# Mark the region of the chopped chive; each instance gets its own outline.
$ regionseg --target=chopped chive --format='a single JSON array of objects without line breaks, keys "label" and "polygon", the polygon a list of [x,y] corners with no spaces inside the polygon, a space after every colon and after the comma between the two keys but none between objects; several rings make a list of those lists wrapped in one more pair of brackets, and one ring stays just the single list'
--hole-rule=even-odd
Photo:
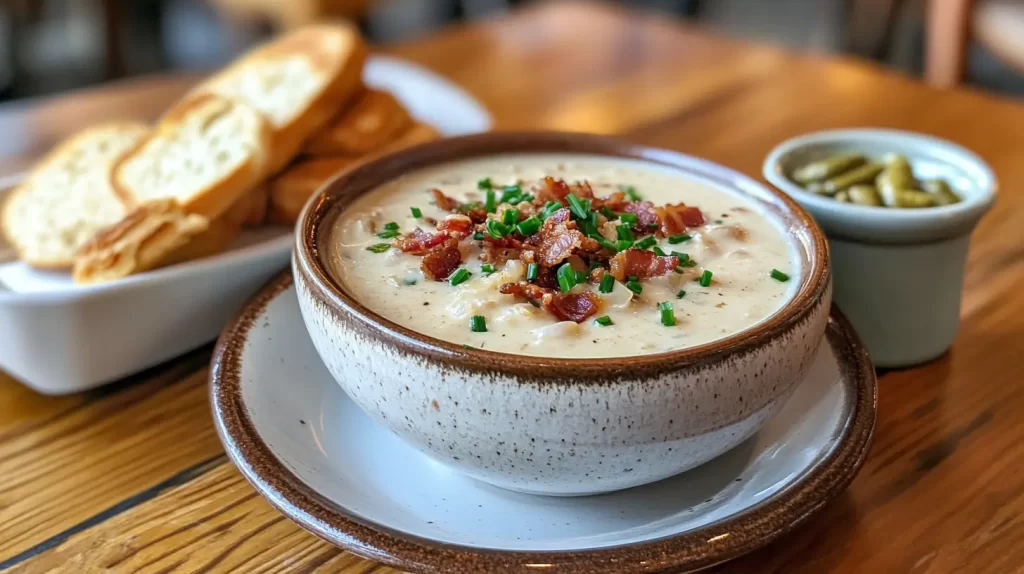
[{"label": "chopped chive", "polygon": [[627,288],[637,294],[641,294],[643,289],[642,285],[636,281],[629,281],[625,284],[626,288]]},{"label": "chopped chive", "polygon": [[479,241],[483,240],[484,238],[484,233],[482,232],[475,232],[473,235],[473,239]]},{"label": "chopped chive", "polygon": [[566,292],[570,291],[577,283],[577,275],[569,263],[565,263],[560,267],[556,273],[557,280],[561,291]]},{"label": "chopped chive", "polygon": [[634,248],[641,249],[647,249],[651,247],[656,245],[657,241],[653,236],[648,236],[634,243]]},{"label": "chopped chive", "polygon": [[615,242],[615,247],[617,251],[622,251],[630,248],[634,245],[632,240],[625,240],[621,239]]},{"label": "chopped chive", "polygon": [[507,185],[502,188],[502,195],[500,201],[501,203],[509,202],[513,202],[513,198],[514,199],[522,195],[522,191],[521,187],[517,183],[512,185]]},{"label": "chopped chive", "polygon": [[679,290],[676,295],[677,300],[678,299],[682,299],[686,295],[686,291],[684,290]]},{"label": "chopped chive", "polygon": [[487,332],[485,317],[479,315],[471,316],[470,323],[470,328],[472,332]]},{"label": "chopped chive", "polygon": [[463,268],[460,268],[454,273],[450,276],[449,281],[450,286],[456,286],[464,282],[470,278],[471,274],[470,272]]},{"label": "chopped chive", "polygon": [[610,274],[605,274],[602,278],[598,288],[601,293],[610,293],[614,290],[615,282],[615,278]]},{"label": "chopped chive", "polygon": [[539,274],[539,265],[536,263],[531,263],[527,265],[526,277],[527,281],[534,281],[538,278]]},{"label": "chopped chive", "polygon": [[481,271],[486,274],[488,275],[492,274],[496,272],[496,270],[493,265],[489,264],[485,264],[481,266]]},{"label": "chopped chive", "polygon": [[486,192],[485,208],[488,213],[493,213],[496,211],[497,201],[496,203],[495,193],[493,189],[488,188]]},{"label": "chopped chive", "polygon": [[576,283],[581,284],[586,283],[589,279],[589,274],[584,271],[576,271]]},{"label": "chopped chive", "polygon": [[366,249],[374,253],[383,253],[391,248],[391,244],[387,243],[379,243],[367,247]]},{"label": "chopped chive", "polygon": [[687,253],[679,252],[674,250],[670,252],[672,255],[677,257],[680,265],[684,265],[689,262],[690,258]]},{"label": "chopped chive", "polygon": [[717,224],[723,224],[724,222],[725,221],[721,219],[717,219],[713,221]]},{"label": "chopped chive", "polygon": [[633,241],[635,238],[630,225],[617,225],[616,230],[617,236],[619,240]]},{"label": "chopped chive", "polygon": [[480,202],[474,201],[460,204],[456,207],[456,211],[464,213],[477,209],[485,207]]},{"label": "chopped chive", "polygon": [[658,304],[661,317],[661,323],[665,326],[674,326],[676,323],[672,304],[669,302],[662,302]]},{"label": "chopped chive", "polygon": [[628,276],[627,279],[628,281],[637,282],[638,282],[638,276],[632,275],[633,276]]},{"label": "chopped chive", "polygon": [[617,252],[618,248],[616,243],[602,237],[598,238],[595,238],[602,247],[609,250],[613,252]]},{"label": "chopped chive", "polygon": [[778,281],[783,282],[787,282],[790,278],[790,276],[778,270],[773,268],[770,273],[770,277]]},{"label": "chopped chive", "polygon": [[551,216],[555,212],[562,208],[562,203],[554,201],[548,201],[545,205],[541,213],[540,218],[543,220],[545,220]]},{"label": "chopped chive", "polygon": [[412,286],[417,284],[417,279],[411,278],[407,278],[403,279],[403,284],[408,286]]},{"label": "chopped chive", "polygon": [[576,196],[572,194],[565,196],[570,210],[575,217],[581,220],[588,220],[590,212],[589,202],[582,201]]},{"label": "chopped chive", "polygon": [[602,206],[598,211],[603,215],[610,221],[618,219],[619,215],[606,206]]},{"label": "chopped chive", "polygon": [[679,235],[673,235],[668,238],[668,242],[671,244],[676,244],[688,241],[692,238],[689,234],[681,234]]},{"label": "chopped chive", "polygon": [[489,220],[486,225],[487,233],[493,237],[498,238],[506,236],[510,233],[511,229],[500,221],[496,220]]},{"label": "chopped chive", "polygon": [[603,263],[597,260],[590,260],[588,263],[588,268],[592,271],[595,269],[603,267]]},{"label": "chopped chive", "polygon": [[524,220],[516,225],[516,230],[521,234],[525,236],[529,236],[537,233],[542,225],[541,220],[535,216],[533,216]]},{"label": "chopped chive", "polygon": [[613,324],[611,318],[606,315],[595,319],[595,323],[601,326],[609,326]]},{"label": "chopped chive", "polygon": [[422,216],[422,211],[417,207],[411,207],[411,212],[413,217],[417,219],[421,218]]},{"label": "chopped chive", "polygon": [[658,256],[662,256],[662,257],[666,256],[666,254],[660,247],[656,246],[655,245],[652,249],[654,253]]},{"label": "chopped chive", "polygon": [[703,287],[708,287],[710,286],[713,274],[710,270],[705,270],[702,274],[699,280],[699,284]]},{"label": "chopped chive", "polygon": [[624,213],[618,214],[618,218],[624,223],[628,224],[631,226],[637,225],[638,221],[637,215],[633,213],[626,212]]},{"label": "chopped chive", "polygon": [[389,239],[397,237],[400,233],[396,230],[390,229],[386,230],[376,234],[377,237],[383,239]]},{"label": "chopped chive", "polygon": [[502,215],[502,221],[505,225],[510,226],[514,226],[519,220],[519,210],[515,208],[509,208],[504,211]]},{"label": "chopped chive", "polygon": [[632,186],[620,185],[619,188],[627,197],[631,201],[641,201],[642,197],[637,193],[636,189]]},{"label": "chopped chive", "polygon": [[391,231],[395,231],[399,230],[399,224],[396,222],[388,222],[382,227],[386,230]]},{"label": "chopped chive", "polygon": [[477,187],[482,190],[489,189],[493,188],[493,183],[490,177],[479,180],[477,183]]}]

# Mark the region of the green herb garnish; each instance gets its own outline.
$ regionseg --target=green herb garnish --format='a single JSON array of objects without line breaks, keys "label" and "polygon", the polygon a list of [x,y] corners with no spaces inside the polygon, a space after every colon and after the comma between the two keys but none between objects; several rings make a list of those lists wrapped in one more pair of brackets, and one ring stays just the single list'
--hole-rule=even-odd
[{"label": "green herb garnish", "polygon": [[388,229],[376,234],[377,237],[383,239],[389,239],[397,237],[400,234],[398,230]]},{"label": "green herb garnish", "polygon": [[773,268],[770,273],[770,277],[778,281],[783,282],[787,282],[790,278],[790,276],[778,270]]},{"label": "green herb garnish", "polygon": [[391,244],[387,243],[379,243],[367,247],[366,249],[374,253],[383,253],[391,248]]},{"label": "green herb garnish", "polygon": [[686,291],[684,290],[679,290],[676,295],[677,300],[678,299],[682,299],[686,295]]},{"label": "green herb garnish", "polygon": [[690,258],[688,254],[686,253],[675,251],[674,250],[670,252],[674,256],[676,256],[679,262],[679,265],[684,265],[689,262]]},{"label": "green herb garnish", "polygon": [[450,286],[456,286],[466,281],[470,278],[471,274],[469,271],[463,268],[460,268],[454,273],[450,276],[449,281]]},{"label": "green herb garnish", "polygon": [[485,317],[479,315],[471,316],[470,323],[470,328],[472,332],[487,332]]},{"label": "green herb garnish", "polygon": [[638,281],[634,281],[630,280],[625,284],[626,288],[638,295],[642,293],[643,287]]},{"label": "green herb garnish", "polygon": [[705,270],[702,274],[699,280],[699,284],[703,287],[709,287],[711,283],[713,274],[710,270]]},{"label": "green herb garnish", "polygon": [[689,234],[681,234],[679,235],[673,235],[668,238],[668,242],[671,244],[676,244],[688,241],[692,238]]},{"label": "green herb garnish", "polygon": [[545,220],[550,217],[557,211],[563,207],[560,202],[552,201],[548,201],[545,205],[540,215],[541,220]]},{"label": "green herb garnish", "polygon": [[606,315],[595,319],[595,323],[601,326],[609,326],[613,324],[611,318]]},{"label": "green herb garnish", "polygon": [[589,274],[584,271],[576,271],[576,283],[581,284],[586,283],[589,279]]},{"label": "green herb garnish", "polygon": [[636,214],[627,212],[618,214],[618,218],[624,223],[628,224],[631,226],[636,226],[638,222],[638,218]]},{"label": "green herb garnish", "polygon": [[666,256],[666,254],[660,247],[656,246],[655,245],[652,249],[652,250],[656,255],[661,256]]},{"label": "green herb garnish", "polygon": [[722,224],[725,222],[721,219],[717,219],[713,221],[715,222],[714,223],[718,224]]},{"label": "green herb garnish", "polygon": [[631,226],[627,225],[617,225],[616,230],[617,236],[619,240],[633,241],[635,238]]},{"label": "green herb garnish", "polygon": [[492,274],[496,272],[496,270],[493,265],[489,264],[483,264],[481,267],[481,271],[486,274],[488,275]]},{"label": "green herb garnish", "polygon": [[618,248],[616,243],[606,239],[602,237],[598,238],[595,238],[602,247],[609,250],[613,252],[617,252]]},{"label": "green herb garnish", "polygon": [[602,278],[598,288],[601,293],[612,293],[615,285],[615,278],[610,274],[605,274]]},{"label": "green herb garnish", "polygon": [[400,226],[397,222],[388,222],[382,227],[386,230],[391,231],[395,231],[399,230]]},{"label": "green herb garnish", "polygon": [[411,211],[412,215],[414,218],[418,219],[422,217],[422,211],[417,207],[411,207]]},{"label": "green herb garnish", "polygon": [[560,267],[556,273],[557,280],[561,291],[566,292],[570,291],[577,283],[577,275],[569,263],[565,263]]},{"label": "green herb garnish", "polygon": [[417,280],[413,278],[407,278],[403,279],[403,284],[408,286],[412,286],[417,284]]},{"label": "green herb garnish", "polygon": [[576,195],[571,194],[566,197],[570,211],[577,219],[586,220],[589,218],[590,211],[589,202],[581,201]]},{"label": "green herb garnish", "polygon": [[639,249],[647,249],[651,247],[656,245],[657,241],[653,236],[648,236],[634,243],[634,248]]},{"label": "green herb garnish", "polygon": [[610,221],[618,219],[619,215],[606,206],[602,206],[599,210],[600,213],[605,216],[606,219]]},{"label": "green herb garnish", "polygon": [[676,323],[672,304],[668,302],[662,302],[658,304],[659,311],[660,309],[661,323],[665,326],[674,326]]},{"label": "green herb garnish", "polygon": [[527,265],[526,277],[527,281],[534,281],[538,278],[539,274],[539,265],[536,263],[531,263]]},{"label": "green herb garnish", "polygon": [[503,187],[500,203],[519,203],[518,199],[522,194],[522,190],[520,186],[516,184],[512,185],[508,185]]},{"label": "green herb garnish", "polygon": [[475,232],[473,235],[473,239],[479,241],[484,240],[484,236],[485,237],[483,232]]},{"label": "green herb garnish", "polygon": [[615,247],[617,251],[623,251],[632,247],[634,242],[631,240],[627,240],[621,239],[615,242]]},{"label": "green herb garnish", "polygon": [[496,210],[497,204],[494,190],[489,188],[486,190],[485,208],[488,213],[494,213]]},{"label": "green herb garnish", "polygon": [[493,237],[498,238],[505,237],[511,232],[510,228],[500,221],[496,220],[489,220],[486,225],[487,233]]},{"label": "green herb garnish", "polygon": [[526,219],[516,225],[516,230],[521,234],[525,236],[529,236],[537,233],[542,225],[542,221],[535,216]]},{"label": "green herb garnish", "polygon": [[489,189],[493,188],[493,183],[490,177],[479,180],[477,183],[477,187],[482,190]]},{"label": "green herb garnish", "polygon": [[519,220],[519,210],[515,208],[509,208],[504,211],[502,215],[502,222],[507,226],[514,226]]}]

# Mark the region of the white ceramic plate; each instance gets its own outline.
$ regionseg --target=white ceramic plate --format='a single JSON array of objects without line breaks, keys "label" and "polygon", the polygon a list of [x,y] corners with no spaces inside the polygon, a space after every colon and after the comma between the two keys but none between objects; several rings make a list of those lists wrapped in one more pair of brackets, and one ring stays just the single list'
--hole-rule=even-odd
[{"label": "white ceramic plate", "polygon": [[211,394],[216,424],[230,457],[255,487],[284,513],[310,531],[353,552],[415,572],[522,572],[530,563],[555,572],[658,572],[696,569],[726,560],[762,545],[784,533],[846,487],[864,461],[875,418],[875,381],[873,368],[844,318],[834,313],[816,362],[783,411],[747,442],[695,470],[652,485],[593,497],[551,498],[509,492],[469,479],[431,460],[371,420],[341,390],[321,362],[305,331],[290,276],[271,283],[221,336],[214,360]]},{"label": "white ceramic plate", "polygon": [[[239,307],[266,279],[287,265],[292,245],[291,228],[270,227],[244,233],[233,248],[221,255],[94,286],[75,286],[66,272],[39,271],[19,262],[0,263],[0,368],[42,393],[63,394],[87,389],[159,363],[212,340]],[[393,92],[417,119],[437,127],[446,136],[485,131],[492,125],[488,112],[465,91],[437,75],[414,64],[386,56],[372,56],[363,72],[366,84]]]}]

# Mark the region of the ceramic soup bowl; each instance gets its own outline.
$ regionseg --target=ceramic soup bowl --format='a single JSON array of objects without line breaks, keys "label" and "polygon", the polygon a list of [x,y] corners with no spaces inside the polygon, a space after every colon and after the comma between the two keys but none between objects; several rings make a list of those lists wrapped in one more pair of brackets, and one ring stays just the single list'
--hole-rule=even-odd
[{"label": "ceramic soup bowl", "polygon": [[[293,268],[302,316],[317,351],[336,380],[358,405],[383,425],[442,464],[499,487],[527,493],[551,495],[584,495],[618,490],[660,480],[702,464],[744,441],[780,409],[812,361],[823,337],[831,301],[830,271],[825,237],[808,214],[786,196],[719,165],[666,150],[653,149],[601,136],[558,133],[491,133],[439,141],[402,151],[344,172],[323,187],[307,205],[298,223]],[[510,153],[574,153],[638,160],[659,169],[667,168],[717,188],[747,195],[785,229],[800,262],[793,296],[781,308],[753,327],[711,342],[670,352],[616,358],[566,359],[514,355],[466,347],[412,331],[369,310],[345,290],[324,265],[326,230],[354,199],[407,172],[456,160]]]}]

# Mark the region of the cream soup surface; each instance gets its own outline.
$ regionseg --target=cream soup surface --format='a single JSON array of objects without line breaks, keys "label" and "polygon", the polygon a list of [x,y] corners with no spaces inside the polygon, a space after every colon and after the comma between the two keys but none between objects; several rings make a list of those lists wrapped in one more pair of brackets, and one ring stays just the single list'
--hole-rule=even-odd
[{"label": "cream soup surface", "polygon": [[[765,215],[757,203],[742,196],[692,179],[674,170],[635,161],[587,155],[520,154],[471,159],[435,166],[404,175],[358,198],[328,227],[325,261],[328,271],[350,295],[371,310],[404,327],[446,341],[499,352],[548,357],[621,357],[677,350],[713,341],[752,327],[780,309],[797,288],[800,271],[795,247],[785,237],[781,223]],[[588,180],[598,198],[625,186],[632,186],[642,198],[657,205],[680,203],[701,208],[706,224],[686,231],[692,239],[672,245],[663,237],[657,245],[667,253],[681,251],[697,262],[697,266],[642,281],[642,292],[637,295],[618,282],[610,294],[599,293],[596,284],[577,285],[573,290],[590,290],[602,300],[598,314],[579,323],[561,320],[520,298],[498,292],[501,284],[525,279],[526,267],[516,259],[499,266],[494,274],[484,274],[477,242],[466,240],[462,267],[472,273],[470,279],[456,286],[426,279],[420,268],[422,258],[393,248],[378,254],[366,248],[387,241],[376,236],[387,222],[397,222],[403,234],[419,227],[429,232],[436,229],[423,219],[442,220],[447,214],[432,204],[431,187],[461,201],[483,201],[477,182],[489,177],[496,187],[521,181],[524,191],[546,175],[570,182]],[[663,326],[658,302],[670,302],[674,308],[675,326]],[[472,332],[469,319],[477,315],[485,317],[487,332]],[[698,280],[705,269],[713,272],[711,285],[703,288]],[[793,279],[784,282],[769,276],[775,268]],[[613,323],[603,327],[594,320],[607,315]],[[413,218],[412,207],[421,210],[423,218]]]}]

